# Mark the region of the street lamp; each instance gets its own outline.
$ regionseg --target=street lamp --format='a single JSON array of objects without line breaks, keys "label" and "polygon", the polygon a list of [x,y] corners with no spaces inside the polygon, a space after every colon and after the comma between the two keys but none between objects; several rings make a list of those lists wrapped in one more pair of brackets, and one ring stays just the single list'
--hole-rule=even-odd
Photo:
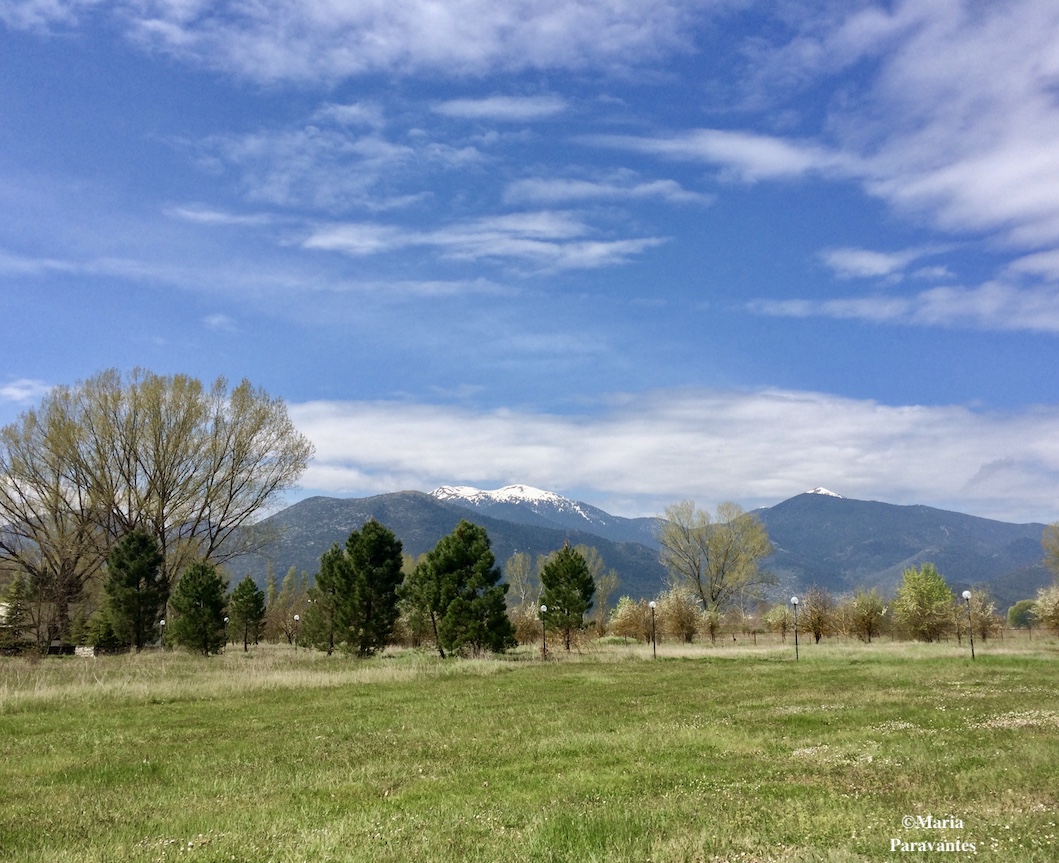
[{"label": "street lamp", "polygon": [[648,603],[651,611],[652,625],[652,644],[653,658],[656,658],[657,654],[656,649],[656,633],[655,618],[656,602],[652,600]]},{"label": "street lamp", "polygon": [[797,612],[799,601],[798,596],[793,596],[790,601],[793,608],[794,618],[794,630],[796,654],[796,662],[799,658],[798,635]]},{"label": "street lamp", "polygon": [[546,628],[545,615],[548,609],[546,605],[542,604],[540,607],[540,613],[542,625],[542,658],[546,658],[547,651],[546,636]]},{"label": "street lamp", "polygon": [[225,616],[223,619],[224,626],[225,640],[225,651],[229,640],[228,636],[229,630],[229,617]]},{"label": "street lamp", "polygon": [[294,615],[295,631],[295,648],[297,653],[298,648],[298,644],[300,625],[300,617],[299,613]]},{"label": "street lamp", "polygon": [[975,655],[973,639],[973,626],[970,603],[971,597],[971,590],[966,590],[961,594],[966,604],[969,628],[969,636],[972,660],[975,660]]},{"label": "street lamp", "polygon": [[160,621],[161,632],[160,641],[160,649],[164,649],[165,631],[166,623],[166,619],[162,618]]}]

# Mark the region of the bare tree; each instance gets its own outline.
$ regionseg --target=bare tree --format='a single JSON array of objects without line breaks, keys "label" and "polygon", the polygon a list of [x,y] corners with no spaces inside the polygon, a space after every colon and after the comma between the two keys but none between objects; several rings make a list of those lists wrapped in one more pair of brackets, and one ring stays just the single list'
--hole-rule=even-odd
[{"label": "bare tree", "polygon": [[737,597],[753,596],[774,579],[759,569],[759,562],[771,553],[772,547],[763,524],[755,515],[746,513],[736,503],[726,502],[718,506],[716,518],[704,511],[696,509],[693,501],[685,501],[665,508],[665,519],[659,534],[661,546],[661,561],[670,573],[673,584],[686,583],[699,597],[704,610],[722,612],[732,605]]},{"label": "bare tree", "polygon": [[72,387],[58,387],[46,396],[37,410],[31,410],[0,431],[0,554],[30,576],[53,607],[53,637],[65,638],[69,625],[69,604],[77,600],[88,581],[101,569],[111,545],[138,528],[155,537],[164,554],[166,579],[171,587],[189,563],[199,559],[218,564],[254,546],[252,520],[297,481],[312,454],[312,445],[292,425],[283,403],[244,381],[232,390],[219,378],[208,391],[198,380],[183,375],[161,376],[137,369],[126,377],[111,369]]}]

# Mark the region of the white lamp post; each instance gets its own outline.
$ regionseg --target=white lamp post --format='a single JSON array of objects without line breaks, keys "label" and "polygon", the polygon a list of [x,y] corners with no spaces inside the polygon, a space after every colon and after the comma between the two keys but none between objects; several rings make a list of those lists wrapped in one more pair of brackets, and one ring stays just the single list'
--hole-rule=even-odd
[{"label": "white lamp post", "polygon": [[972,660],[975,660],[975,655],[973,639],[973,623],[971,613],[970,602],[972,594],[970,590],[963,591],[962,596],[966,603],[969,629],[969,637]]},{"label": "white lamp post", "polygon": [[794,630],[796,653],[796,662],[799,658],[798,633],[797,612],[799,601],[798,596],[793,596],[790,601],[793,608],[794,618]]},{"label": "white lamp post", "polygon": [[540,607],[540,613],[542,625],[542,658],[546,658],[547,651],[546,638],[546,628],[545,615],[548,609],[546,605],[542,604]]},{"label": "white lamp post", "polygon": [[652,625],[652,648],[653,658],[656,658],[657,654],[656,649],[656,633],[655,618],[656,602],[652,600],[648,603],[651,611]]}]

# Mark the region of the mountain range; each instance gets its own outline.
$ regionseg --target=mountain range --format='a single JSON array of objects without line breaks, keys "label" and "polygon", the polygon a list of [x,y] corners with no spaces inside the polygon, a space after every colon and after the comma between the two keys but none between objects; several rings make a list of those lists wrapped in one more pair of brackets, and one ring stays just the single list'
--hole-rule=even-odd
[{"label": "mountain range", "polygon": [[[838,594],[876,586],[886,595],[894,591],[905,568],[932,561],[957,593],[968,587],[990,591],[1002,611],[1019,599],[1030,598],[1053,578],[1042,562],[1042,524],[1013,524],[927,507],[848,499],[825,489],[817,489],[753,512],[764,523],[775,550],[762,564],[776,576],[775,599],[791,595],[816,584]],[[500,566],[514,553],[547,554],[567,542],[597,547],[607,568],[615,568],[621,580],[618,593],[636,597],[655,597],[664,586],[666,573],[658,560],[658,518],[622,518],[587,504],[521,484],[491,491],[462,486],[444,486],[429,494],[412,490],[363,498],[311,497],[272,515],[261,524],[273,538],[256,553],[231,561],[232,574],[251,573],[260,584],[270,563],[280,578],[291,567],[315,574],[321,554],[372,518],[389,527],[402,541],[406,553],[416,556],[428,551],[463,518],[485,527]]]}]

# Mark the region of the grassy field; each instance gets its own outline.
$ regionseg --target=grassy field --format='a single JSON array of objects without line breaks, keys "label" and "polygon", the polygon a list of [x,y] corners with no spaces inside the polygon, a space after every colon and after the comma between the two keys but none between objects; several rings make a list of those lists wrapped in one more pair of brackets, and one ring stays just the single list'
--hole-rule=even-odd
[{"label": "grassy field", "polygon": [[667,649],[608,647],[546,662],[529,652],[501,659],[443,661],[410,651],[362,662],[273,646],[206,659],[175,653],[38,660],[0,658],[0,860],[7,861],[465,861],[800,861],[935,860],[1056,861],[1059,857],[1059,644],[1039,637],[1030,642],[992,642],[973,661],[956,645],[859,644],[803,645],[797,664],[789,647]]}]

